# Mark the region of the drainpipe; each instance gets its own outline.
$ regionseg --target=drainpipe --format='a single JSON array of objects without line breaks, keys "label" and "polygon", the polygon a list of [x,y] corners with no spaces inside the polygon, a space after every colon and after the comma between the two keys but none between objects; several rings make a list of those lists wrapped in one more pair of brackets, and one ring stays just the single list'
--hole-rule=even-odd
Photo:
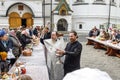
[{"label": "drainpipe", "polygon": [[111,12],[111,0],[110,0],[109,5],[109,10],[108,21],[107,31],[107,33],[110,26],[110,22]]},{"label": "drainpipe", "polygon": [[51,20],[51,24],[50,27],[51,25],[50,29],[51,33],[52,31],[52,17],[53,19],[52,14],[52,0],[51,1],[51,9],[50,13],[51,17],[50,16]]},{"label": "drainpipe", "polygon": [[43,0],[43,24],[45,28],[45,0]]}]

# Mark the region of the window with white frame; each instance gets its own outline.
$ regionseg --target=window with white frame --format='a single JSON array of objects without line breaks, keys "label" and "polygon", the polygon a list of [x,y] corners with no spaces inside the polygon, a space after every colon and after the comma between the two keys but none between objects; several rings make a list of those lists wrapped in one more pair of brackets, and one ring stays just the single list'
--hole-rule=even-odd
[{"label": "window with white frame", "polygon": [[82,29],[82,24],[79,24],[79,29]]},{"label": "window with white frame", "polygon": [[104,29],[104,25],[100,25],[99,28],[100,29]]}]

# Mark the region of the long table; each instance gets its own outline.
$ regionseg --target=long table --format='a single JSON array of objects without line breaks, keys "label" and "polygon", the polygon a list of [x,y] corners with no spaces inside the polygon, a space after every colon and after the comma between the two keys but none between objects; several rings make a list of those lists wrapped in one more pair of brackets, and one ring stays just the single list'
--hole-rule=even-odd
[{"label": "long table", "polygon": [[120,45],[119,44],[115,44],[111,43],[111,41],[110,40],[102,41],[96,38],[90,37],[86,37],[88,40],[87,45],[94,45],[95,50],[96,49],[101,49],[102,48],[106,49],[106,53],[104,54],[107,54],[109,56],[116,56],[120,58]]},{"label": "long table", "polygon": [[[26,74],[30,76],[32,76],[30,77],[34,80],[49,80],[48,70],[46,64],[44,52],[44,48],[42,44],[37,45],[39,46],[33,46],[33,51],[32,56],[25,56],[21,55],[16,62],[20,62],[18,61],[23,62],[25,62],[25,67],[27,71]],[[9,73],[13,73],[14,69],[15,69],[15,65],[10,69]]]}]

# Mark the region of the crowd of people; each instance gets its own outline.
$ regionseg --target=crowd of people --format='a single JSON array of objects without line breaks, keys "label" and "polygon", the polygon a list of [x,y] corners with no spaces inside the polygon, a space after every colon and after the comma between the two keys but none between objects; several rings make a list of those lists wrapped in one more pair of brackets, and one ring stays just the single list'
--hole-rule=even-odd
[{"label": "crowd of people", "polygon": [[[49,76],[51,77],[52,71],[50,68],[51,68],[51,64],[54,66],[56,65],[54,63],[53,65],[51,61],[54,60],[55,56],[58,57],[59,60],[62,65],[63,63],[64,77],[67,74],[80,69],[80,61],[82,49],[82,45],[78,40],[78,36],[76,31],[73,31],[69,32],[69,41],[65,46],[64,42],[63,35],[62,33],[55,32],[57,31],[50,32],[48,27],[40,28],[42,27],[37,26],[33,29],[32,27],[23,27],[16,29],[10,29],[10,30],[3,28],[4,29],[0,29],[0,72],[3,73],[7,73],[9,70],[13,65],[18,58],[27,47],[28,44],[34,44],[34,39],[39,38],[39,42],[44,45],[45,50],[46,64],[47,62],[48,70],[50,75]],[[115,29],[114,29],[109,33],[105,31],[105,29],[100,30],[95,27],[89,32],[89,37],[98,37],[103,38],[106,40],[119,40],[120,38],[120,31],[118,31]],[[18,80],[32,80],[30,77],[30,76],[23,75],[18,78]],[[9,57],[8,53],[10,53],[10,52],[15,56],[13,57]],[[60,58],[61,57],[62,57],[65,56],[65,60],[62,62]],[[50,78],[50,80],[57,80],[57,77],[56,79],[54,78]],[[49,55],[47,52],[50,52],[50,57]],[[50,58],[47,57],[49,56]],[[54,74],[53,76],[55,77]]]},{"label": "crowd of people", "polygon": [[94,28],[90,30],[89,35],[89,37],[98,37],[100,40],[100,38],[106,40],[119,41],[120,39],[120,30],[116,28],[112,28],[109,32],[103,28],[104,29],[97,29],[96,26]]},{"label": "crowd of people", "polygon": [[[80,68],[80,58],[82,47],[82,45],[77,41],[77,37],[78,37],[76,32],[75,31],[71,32],[70,33],[69,35],[70,41],[67,45],[65,49],[65,47],[62,49],[63,46],[60,44],[60,40],[64,41],[63,38],[63,34],[58,33],[54,31],[52,32],[50,32],[48,27],[41,28],[38,26],[36,26],[33,30],[32,27],[24,27],[24,26],[20,28],[10,29],[5,29],[7,28],[0,29],[0,71],[1,75],[3,73],[7,73],[11,67],[12,67],[15,62],[26,48],[27,45],[32,43],[33,45],[34,43],[33,39],[36,38],[36,37],[40,39],[41,44],[45,45],[44,41],[48,39],[52,39],[54,42],[58,42],[57,44],[61,45],[61,49],[60,47],[57,46],[56,50],[55,48],[55,55],[58,54],[62,55],[62,56],[66,55],[65,61],[64,64],[64,72],[65,70],[64,75],[65,75],[69,72],[73,71]],[[13,55],[12,57],[8,55],[10,54],[9,53]],[[47,50],[48,49],[44,50],[47,51]],[[46,45],[45,47],[47,47]],[[47,54],[45,55],[47,56]],[[47,59],[47,57],[45,58]]]},{"label": "crowd of people", "polygon": [[24,27],[11,29],[4,28],[0,29],[0,74],[2,74],[7,73],[19,57],[26,48],[28,48],[27,45],[32,44],[34,44],[34,38],[35,40],[38,36],[39,38],[41,33],[42,28],[41,28],[38,26],[37,25],[34,29],[31,27],[26,27],[22,26]]}]

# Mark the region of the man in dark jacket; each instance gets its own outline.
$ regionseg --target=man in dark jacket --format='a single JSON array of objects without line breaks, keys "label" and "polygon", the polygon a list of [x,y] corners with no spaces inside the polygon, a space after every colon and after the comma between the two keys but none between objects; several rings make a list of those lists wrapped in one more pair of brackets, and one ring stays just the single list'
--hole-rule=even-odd
[{"label": "man in dark jacket", "polygon": [[82,48],[81,42],[80,44],[77,40],[78,37],[76,32],[75,31],[71,31],[69,34],[70,43],[69,41],[65,49],[65,50],[56,49],[58,50],[56,52],[61,55],[66,55],[64,63],[64,75],[66,75],[66,74],[75,70],[80,69],[80,60]]},{"label": "man in dark jacket", "polygon": [[33,31],[33,34],[38,37],[38,26],[36,26]]},{"label": "man in dark jacket", "polygon": [[51,37],[51,32],[49,32],[49,28],[47,27],[46,26],[43,30],[43,33],[41,35],[40,41],[44,46],[44,40],[46,39],[50,39]]}]

